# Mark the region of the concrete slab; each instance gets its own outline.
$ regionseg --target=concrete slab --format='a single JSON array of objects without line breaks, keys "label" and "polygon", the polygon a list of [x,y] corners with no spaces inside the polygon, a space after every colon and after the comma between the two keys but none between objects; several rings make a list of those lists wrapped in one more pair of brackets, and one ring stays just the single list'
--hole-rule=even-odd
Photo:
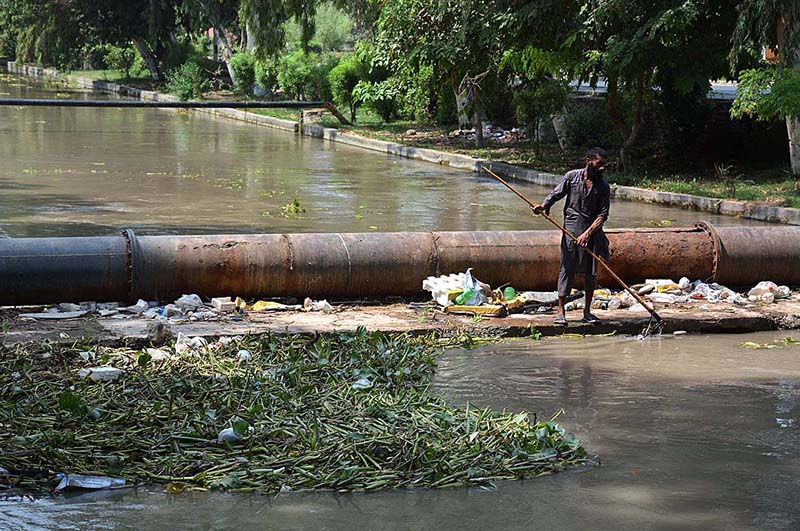
[{"label": "concrete slab", "polygon": [[[252,313],[238,320],[229,317],[216,322],[188,322],[171,325],[172,336],[182,333],[191,336],[211,337],[254,334],[301,334],[347,332],[364,325],[369,331],[406,332],[417,334],[436,332],[448,335],[458,335],[467,332],[477,336],[496,335],[506,337],[530,336],[532,326],[546,336],[565,334],[639,334],[650,317],[646,311],[633,312],[626,309],[611,311],[598,310],[593,312],[603,320],[598,326],[579,323],[580,311],[568,312],[568,326],[555,326],[552,321],[552,314],[519,314],[501,318],[484,318],[477,320],[468,316],[448,315],[432,309],[411,308],[404,304],[390,304],[379,306],[338,305],[334,313],[291,311]],[[795,298],[770,304],[742,307],[726,304],[699,303],[658,305],[657,310],[666,321],[665,334],[678,331],[714,333],[758,331],[785,329],[800,329],[800,299]],[[0,344],[13,344],[39,340],[66,341],[87,338],[105,345],[127,344],[140,346],[151,343],[147,335],[147,326],[152,320],[139,317],[120,319],[91,316],[65,321],[40,321],[22,317],[18,309],[0,309],[0,322],[6,323],[7,331],[0,335]]]}]

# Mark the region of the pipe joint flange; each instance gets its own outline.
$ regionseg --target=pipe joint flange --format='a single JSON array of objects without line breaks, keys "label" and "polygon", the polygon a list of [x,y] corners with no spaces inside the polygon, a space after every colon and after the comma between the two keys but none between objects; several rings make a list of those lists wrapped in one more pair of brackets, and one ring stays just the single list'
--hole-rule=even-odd
[{"label": "pipe joint flange", "polygon": [[126,249],[127,253],[126,265],[126,269],[128,280],[128,299],[131,304],[135,303],[137,299],[137,289],[139,285],[137,278],[140,269],[137,265],[141,252],[139,242],[137,237],[132,229],[123,229],[122,234],[126,241]]},{"label": "pipe joint flange", "polygon": [[722,252],[721,241],[717,231],[713,225],[705,221],[699,221],[695,223],[695,227],[706,233],[711,241],[713,247],[712,266],[712,272],[711,277],[705,280],[706,282],[717,281],[719,273],[719,266]]}]

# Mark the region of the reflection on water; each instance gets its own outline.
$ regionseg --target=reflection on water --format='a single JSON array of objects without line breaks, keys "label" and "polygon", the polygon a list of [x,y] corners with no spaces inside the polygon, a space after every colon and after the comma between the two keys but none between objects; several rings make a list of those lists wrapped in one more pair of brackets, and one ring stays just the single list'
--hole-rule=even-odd
[{"label": "reflection on water", "polygon": [[800,345],[789,345],[773,350],[748,350],[738,346],[742,341],[771,342],[782,338],[786,332],[744,335],[668,337],[641,342],[627,338],[513,340],[468,351],[456,349],[441,357],[434,387],[454,403],[533,411],[547,417],[564,407],[559,421],[602,457],[602,466],[528,481],[498,483],[496,490],[458,489],[344,495],[299,493],[272,497],[194,493],[173,497],[157,491],[94,493],[73,498],[0,501],[0,528],[17,529],[310,529],[541,529],[800,529],[800,432],[796,423],[800,412]]},{"label": "reflection on water", "polygon": [[[0,237],[82,236],[110,234],[131,227],[144,234],[183,233],[236,233],[550,229],[546,221],[532,216],[525,205],[491,178],[342,145],[190,112],[151,109],[0,107]],[[609,226],[634,227],[669,220],[676,226],[686,226],[701,218],[720,224],[753,223],[734,218],[618,200],[613,206]],[[0,79],[0,92],[10,97],[89,97],[79,92],[63,93],[63,88],[49,88],[9,76]],[[548,189],[521,183],[518,188],[534,200],[542,200]],[[297,201],[301,212],[294,214],[293,202]]]}]

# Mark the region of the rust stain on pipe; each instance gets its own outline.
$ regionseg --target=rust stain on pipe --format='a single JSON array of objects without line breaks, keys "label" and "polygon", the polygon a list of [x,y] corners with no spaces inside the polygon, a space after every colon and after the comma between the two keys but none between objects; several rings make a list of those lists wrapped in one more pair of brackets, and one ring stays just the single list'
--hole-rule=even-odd
[{"label": "rust stain on pipe", "polygon": [[[422,281],[426,276],[460,272],[472,267],[477,277],[494,286],[509,282],[518,289],[553,290],[560,263],[560,234],[554,231],[310,234],[215,235],[207,236],[136,236],[131,230],[118,237],[0,240],[0,305],[31,304],[87,300],[170,300],[184,293],[197,293],[204,296],[237,295],[244,297],[304,296],[321,297],[352,297],[420,294]],[[610,264],[624,280],[634,284],[648,278],[672,278],[711,279],[727,285],[751,285],[763,279],[800,285],[800,227],[728,227],[716,229],[706,223],[690,228],[607,230],[612,252]],[[602,285],[614,286],[603,271],[599,279]]]}]

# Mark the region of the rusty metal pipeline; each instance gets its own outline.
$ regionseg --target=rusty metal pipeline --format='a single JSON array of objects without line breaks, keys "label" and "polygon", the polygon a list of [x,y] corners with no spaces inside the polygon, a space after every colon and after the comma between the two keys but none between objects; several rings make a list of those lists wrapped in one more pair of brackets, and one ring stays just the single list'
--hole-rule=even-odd
[{"label": "rusty metal pipeline", "polygon": [[[178,236],[137,236],[129,229],[120,236],[78,238],[0,239],[0,305],[36,304],[69,301],[171,300],[186,292],[207,296],[236,295],[246,297],[302,296],[354,298],[368,296],[417,295],[421,292],[421,281],[428,276],[464,271],[471,266],[477,277],[494,286],[509,282],[518,289],[550,290],[555,288],[560,259],[560,235],[554,231],[287,234]],[[800,284],[800,227],[715,227],[702,223],[690,228],[612,229],[607,231],[612,251],[610,264],[621,277],[632,284],[648,278],[698,278],[741,287],[767,279],[786,284]],[[610,279],[600,272],[600,283],[612,287]]]}]

